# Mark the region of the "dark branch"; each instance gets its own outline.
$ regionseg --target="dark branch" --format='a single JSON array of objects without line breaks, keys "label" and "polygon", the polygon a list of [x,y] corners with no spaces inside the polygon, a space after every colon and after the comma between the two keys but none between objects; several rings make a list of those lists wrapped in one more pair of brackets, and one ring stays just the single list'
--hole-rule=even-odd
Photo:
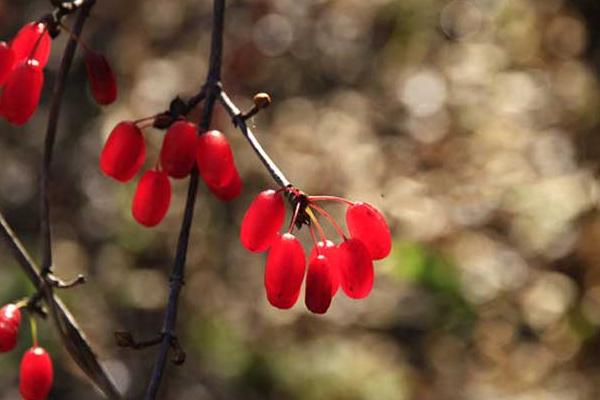
[{"label": "dark branch", "polygon": [[63,55],[61,63],[53,89],[51,103],[46,132],[44,147],[44,153],[41,174],[41,254],[42,275],[46,275],[51,271],[52,265],[52,242],[50,220],[49,197],[48,193],[51,181],[51,166],[54,146],[61,109],[63,96],[69,71],[71,67],[77,46],[77,41],[75,38],[80,36],[83,27],[91,9],[95,3],[95,0],[89,0],[81,3],[83,6],[79,12],[75,21],[72,31],[73,34],[66,45]]},{"label": "dark branch", "polygon": [[74,1],[72,9],[66,10],[61,7],[54,17],[58,20],[69,13],[79,10],[73,29],[73,36],[66,45],[57,78],[54,85],[46,133],[41,174],[41,242],[42,264],[40,272],[4,219],[0,217],[2,236],[14,257],[25,272],[38,291],[36,303],[42,298],[46,301],[51,315],[65,347],[82,370],[107,397],[118,399],[122,397],[101,365],[76,321],[59,299],[53,293],[53,287],[68,287],[82,283],[84,279],[80,276],[70,283],[64,283],[51,275],[52,261],[51,236],[48,193],[50,181],[50,172],[53,150],[64,91],[67,78],[76,50],[77,42],[74,38],[79,36],[95,0]]},{"label": "dark branch", "polygon": [[52,293],[43,289],[46,285],[39,269],[1,213],[0,214],[0,237],[7,247],[18,264],[35,287],[39,289],[51,312],[52,317],[57,327],[64,345],[72,357],[97,387],[101,391],[110,399],[118,399],[122,398],[109,376],[100,364],[84,334],[76,321],[59,298]]},{"label": "dark branch", "polygon": [[0,212],[0,235],[14,258],[20,266],[34,286],[38,288],[43,282],[33,260],[27,252],[22,244],[2,214]]},{"label": "dark branch", "polygon": [[[175,260],[170,279],[170,288],[167,307],[165,313],[162,332],[163,336],[151,377],[145,396],[145,400],[152,400],[156,398],[162,379],[168,355],[170,349],[174,350],[174,363],[179,364],[183,363],[185,359],[185,354],[179,345],[175,332],[175,328],[177,316],[179,295],[184,282],[185,264],[196,196],[198,185],[198,172],[195,168],[191,173],[183,220],[178,240]],[[218,95],[222,58],[224,24],[225,0],[215,0],[213,8],[213,23],[211,41],[211,48],[209,69],[206,81],[200,94],[191,99],[198,101],[206,96],[200,127],[201,132],[207,130],[211,122],[214,105]]]},{"label": "dark branch", "polygon": [[231,117],[235,126],[238,127],[253,149],[274,180],[282,187],[292,186],[290,182],[272,160],[256,138],[251,129],[247,126],[246,119],[240,110],[233,102],[224,90],[221,90],[219,98],[224,107]]}]

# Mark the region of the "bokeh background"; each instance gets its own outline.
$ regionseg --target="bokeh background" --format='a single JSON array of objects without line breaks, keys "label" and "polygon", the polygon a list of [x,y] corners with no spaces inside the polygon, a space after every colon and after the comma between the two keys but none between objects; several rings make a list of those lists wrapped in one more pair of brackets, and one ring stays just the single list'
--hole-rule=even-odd
[{"label": "bokeh background", "polygon": [[[245,187],[242,196],[229,204],[220,203],[201,185],[195,213],[185,286],[180,303],[178,334],[188,358],[183,367],[168,366],[162,399],[405,400],[588,400],[600,398],[600,215],[598,208],[600,4],[594,0],[228,0],[225,43],[224,85],[241,108],[248,108],[255,92],[269,91],[275,103],[251,121],[260,140],[291,181],[310,194],[332,194],[370,202],[385,212],[394,236],[393,253],[376,265],[376,286],[367,300],[353,301],[339,293],[325,317],[309,314],[301,298],[291,311],[271,308],[265,299],[262,276],[265,257],[244,251],[238,240],[239,223],[254,195],[274,184],[245,141],[219,109],[212,124],[228,134]],[[157,349],[135,351],[116,347],[112,332],[125,329],[141,340],[159,332],[168,289],[168,279],[184,203],[186,181],[174,181],[174,196],[167,218],[154,230],[138,226],[129,213],[135,182],[120,185],[99,173],[99,149],[117,121],[141,118],[164,110],[175,95],[192,96],[206,77],[212,2],[193,0],[98,0],[82,39],[108,57],[119,79],[119,99],[114,105],[99,109],[90,98],[80,53],[69,82],[56,150],[52,191],[52,215],[57,275],[67,278],[81,272],[89,278],[87,285],[61,293],[120,387],[132,400],[142,397]],[[56,39],[40,109],[23,129],[0,122],[0,208],[35,255],[38,247],[38,177],[49,95],[66,37]],[[52,353],[57,371],[51,399],[96,399],[97,395],[63,349],[50,323],[40,322],[41,343]],[[21,25],[50,11],[49,1],[0,1],[0,36],[7,41]],[[4,304],[32,293],[32,287],[4,248],[0,249],[0,299]],[[25,321],[18,350],[0,356],[0,400],[18,399],[18,363],[31,338]],[[147,129],[147,169],[155,163],[163,132]],[[334,204],[328,208],[342,222],[344,210]],[[310,245],[306,229],[299,234]]]}]

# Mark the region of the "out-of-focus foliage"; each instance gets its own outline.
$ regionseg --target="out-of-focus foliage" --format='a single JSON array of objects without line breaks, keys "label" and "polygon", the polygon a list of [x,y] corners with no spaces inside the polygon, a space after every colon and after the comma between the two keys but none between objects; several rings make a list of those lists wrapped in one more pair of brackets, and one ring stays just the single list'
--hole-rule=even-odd
[{"label": "out-of-focus foliage", "polygon": [[[289,312],[268,307],[262,284],[264,257],[247,253],[237,240],[240,221],[253,196],[273,183],[242,137],[232,128],[220,108],[213,123],[229,135],[245,185],[243,196],[228,205],[216,201],[202,186],[197,207],[177,330],[188,359],[183,367],[169,367],[163,393],[164,399],[260,399],[345,400],[462,399],[466,400],[597,399],[600,394],[600,269],[597,161],[600,92],[592,42],[597,26],[585,22],[596,9],[590,5],[585,16],[575,7],[581,3],[558,0],[259,0],[228,2],[225,43],[224,84],[237,103],[249,107],[254,92],[269,91],[275,103],[252,120],[263,145],[295,184],[311,194],[336,194],[373,203],[387,214],[395,239],[392,256],[376,265],[376,287],[368,300],[352,301],[339,294],[326,316],[309,315],[301,302]],[[137,226],[128,211],[135,184],[120,185],[100,174],[98,153],[112,126],[120,120],[140,118],[164,110],[174,95],[193,95],[205,78],[211,22],[210,1],[174,0],[99,0],[82,38],[109,57],[118,77],[120,96],[116,104],[101,110],[90,99],[81,58],[74,63],[57,145],[52,185],[54,248],[58,275],[67,278],[81,272],[90,277],[87,285],[62,293],[128,398],[139,398],[148,379],[156,349],[137,351],[116,348],[111,332],[129,329],[137,338],[149,338],[159,330],[187,184],[175,181],[173,202],[166,220],[154,230]],[[61,36],[54,44],[42,106],[24,129],[0,123],[0,207],[33,251],[38,247],[37,178],[49,94],[66,38]],[[53,399],[93,399],[90,388],[59,344],[49,324],[41,323],[41,343],[52,352],[57,368]],[[7,39],[23,24],[50,9],[46,1],[0,1],[0,34]],[[0,250],[0,298],[4,303],[29,294],[32,289],[7,252]],[[0,356],[0,400],[17,398],[17,365],[29,339],[25,323],[19,350]],[[148,130],[148,168],[155,162],[163,132]],[[333,213],[343,219],[343,209]]]}]

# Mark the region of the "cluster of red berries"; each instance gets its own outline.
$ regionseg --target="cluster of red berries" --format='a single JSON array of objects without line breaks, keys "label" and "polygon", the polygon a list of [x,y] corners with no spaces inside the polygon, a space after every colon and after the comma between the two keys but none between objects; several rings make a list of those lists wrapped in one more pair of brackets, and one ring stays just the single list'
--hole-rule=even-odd
[{"label": "cluster of red berries", "polygon": [[[45,23],[39,22],[31,22],[22,27],[9,45],[5,42],[0,42],[0,85],[3,89],[0,98],[0,115],[14,125],[22,125],[26,123],[36,110],[39,102],[44,81],[43,69],[47,64],[50,54],[52,41]],[[85,59],[92,95],[97,102],[102,105],[111,104],[117,97],[117,87],[113,72],[104,56],[84,46],[86,54]]]},{"label": "cluster of red berries", "polygon": [[47,65],[51,48],[51,39],[44,23],[31,22],[22,28],[8,46],[5,42],[0,42],[0,85],[4,86],[0,100],[0,114],[6,118],[10,123],[17,125],[24,125],[36,110],[39,101],[44,80],[43,68]]},{"label": "cluster of red berries", "polygon": [[[253,252],[263,252],[268,250],[264,280],[267,298],[273,306],[283,309],[291,308],[297,302],[303,281],[306,275],[305,304],[311,312],[321,314],[326,312],[340,285],[348,297],[358,299],[368,296],[373,286],[374,274],[373,261],[385,258],[391,250],[391,235],[387,224],[381,213],[372,205],[331,196],[307,196],[292,186],[278,190],[267,190],[260,193],[251,204],[242,220],[240,238],[244,247]],[[341,227],[324,208],[317,203],[323,201],[333,201],[347,205],[346,222],[350,237],[346,235]],[[307,272],[304,250],[300,242],[291,232],[298,221],[305,223],[309,226],[314,245],[309,256]],[[283,234],[279,233],[285,218],[284,192],[290,196],[296,207],[287,232]],[[342,242],[337,245],[328,240],[316,214],[320,215],[328,220],[340,235]],[[317,240],[313,226],[315,226],[321,239]],[[304,214],[306,221],[300,219]]]},{"label": "cluster of red berries", "polygon": [[[163,139],[159,159],[154,168],[145,172],[139,180],[132,203],[132,214],[136,221],[145,226],[150,227],[159,224],[166,214],[169,207],[171,196],[171,186],[169,178],[180,179],[187,177],[196,166],[206,185],[217,198],[224,201],[229,201],[241,194],[242,182],[235,164],[232,151],[228,140],[220,131],[214,130],[204,132],[200,135],[196,125],[186,120],[178,120],[170,126]],[[111,132],[103,148],[100,159],[101,170],[107,175],[121,182],[126,182],[132,179],[144,164],[146,153],[146,146],[141,124],[145,119],[133,122],[120,122]]]},{"label": "cluster of red berries", "polygon": [[[51,359],[48,353],[41,347],[36,344],[26,351],[21,361],[19,379],[19,388],[24,400],[42,400],[46,399],[51,389],[53,378],[53,367]],[[18,333],[21,320],[21,314],[19,308],[13,304],[8,304],[0,309],[0,352],[8,352],[15,348],[17,341]]]}]

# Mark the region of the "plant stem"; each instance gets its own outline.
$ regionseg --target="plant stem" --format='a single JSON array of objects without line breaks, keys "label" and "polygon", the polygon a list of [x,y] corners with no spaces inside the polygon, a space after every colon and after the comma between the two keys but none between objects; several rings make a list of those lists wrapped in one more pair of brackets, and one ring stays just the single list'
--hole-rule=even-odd
[{"label": "plant stem", "polygon": [[[59,332],[65,348],[82,370],[106,396],[111,399],[118,399],[122,398],[109,376],[100,364],[78,323],[58,297],[52,293],[44,292],[44,299],[52,311],[51,315]],[[31,282],[37,289],[45,284],[38,267],[4,217],[0,211],[0,236],[16,261]]]},{"label": "plant stem", "polygon": [[[150,380],[144,399],[149,400],[156,399],[164,373],[168,354],[176,338],[175,330],[178,308],[179,295],[184,282],[185,264],[198,184],[198,172],[195,167],[190,177],[187,197],[183,219],[178,240],[176,254],[170,280],[170,288],[167,306],[164,317],[162,332],[163,336]],[[206,88],[206,98],[200,125],[201,131],[205,131],[210,126],[214,105],[219,92],[219,85],[221,71],[224,27],[225,0],[215,0],[213,4],[213,21],[209,69],[204,88]]]},{"label": "plant stem", "polygon": [[80,34],[91,9],[95,5],[95,0],[88,0],[83,6],[79,12],[75,21],[72,32],[73,36],[69,39],[64,51],[59,71],[53,88],[52,97],[45,138],[43,160],[41,174],[41,245],[41,257],[42,275],[44,276],[51,272],[52,264],[52,241],[50,221],[49,189],[51,182],[51,166],[54,146],[61,109],[63,96],[65,89],[67,79],[72,63],[78,43],[76,39]]},{"label": "plant stem", "polygon": [[246,121],[238,107],[233,102],[224,90],[221,89],[219,99],[231,117],[234,123],[240,130],[272,177],[281,187],[285,187],[292,186],[290,182],[273,161],[256,138],[253,132],[247,125]]}]

